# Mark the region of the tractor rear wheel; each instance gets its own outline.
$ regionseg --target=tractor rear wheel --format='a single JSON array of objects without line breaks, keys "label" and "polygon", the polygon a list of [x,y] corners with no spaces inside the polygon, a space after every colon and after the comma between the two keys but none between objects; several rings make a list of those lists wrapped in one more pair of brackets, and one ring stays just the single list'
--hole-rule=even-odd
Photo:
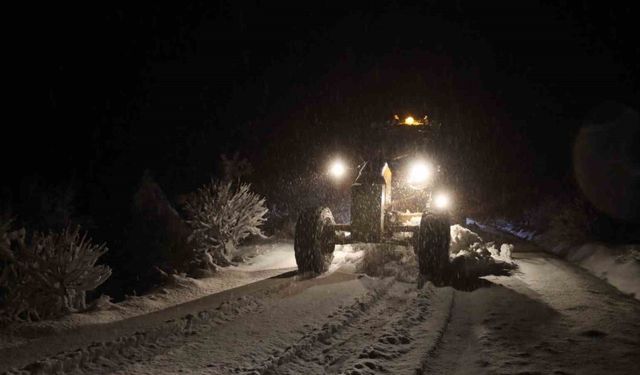
[{"label": "tractor rear wheel", "polygon": [[326,272],[333,258],[333,252],[335,244],[335,231],[332,226],[336,224],[329,208],[323,207],[313,207],[302,212],[298,218],[295,229],[294,245],[295,257],[299,272],[303,273],[310,272],[318,274]]},{"label": "tractor rear wheel", "polygon": [[438,286],[444,282],[449,262],[450,228],[450,220],[447,214],[438,214],[427,212],[422,215],[415,248],[420,274]]}]

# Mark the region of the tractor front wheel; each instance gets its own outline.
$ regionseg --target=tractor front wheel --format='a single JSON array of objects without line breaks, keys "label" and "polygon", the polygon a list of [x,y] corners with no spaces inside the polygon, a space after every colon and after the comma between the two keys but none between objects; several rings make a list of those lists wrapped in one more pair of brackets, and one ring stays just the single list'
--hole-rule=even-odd
[{"label": "tractor front wheel", "polygon": [[333,227],[335,223],[333,216],[329,208],[323,207],[315,207],[303,211],[298,218],[295,229],[294,245],[295,257],[299,272],[303,273],[310,272],[318,274],[326,272],[333,258],[333,252],[335,244],[335,231]]},{"label": "tractor front wheel", "polygon": [[418,262],[420,274],[437,285],[442,284],[445,279],[449,261],[450,229],[450,220],[447,214],[439,214],[427,212],[422,215],[419,230],[417,234],[418,238],[415,242],[415,250]]}]

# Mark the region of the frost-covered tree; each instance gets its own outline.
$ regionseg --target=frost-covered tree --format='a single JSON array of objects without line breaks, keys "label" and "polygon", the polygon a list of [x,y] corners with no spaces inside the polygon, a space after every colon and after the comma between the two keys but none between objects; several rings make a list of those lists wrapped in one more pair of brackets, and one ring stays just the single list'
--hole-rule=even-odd
[{"label": "frost-covered tree", "polygon": [[187,222],[193,231],[190,240],[194,247],[194,260],[204,267],[215,269],[215,265],[228,265],[235,254],[236,247],[240,241],[250,235],[262,235],[260,227],[265,221],[265,216],[268,210],[265,206],[265,199],[250,190],[251,185],[243,183],[236,186],[232,181],[221,182],[213,180],[187,197],[184,208],[188,216]]},{"label": "frost-covered tree", "polygon": [[103,265],[95,265],[98,258],[108,251],[104,244],[98,245],[92,244],[86,234],[81,234],[79,226],[73,229],[67,228],[60,233],[35,233],[28,242],[24,230],[4,233],[0,258],[4,265],[0,281],[0,286],[5,292],[5,297],[0,310],[0,315],[6,319],[15,319],[38,320],[57,316],[86,308],[86,292],[94,289],[105,281],[111,274],[111,269]]}]

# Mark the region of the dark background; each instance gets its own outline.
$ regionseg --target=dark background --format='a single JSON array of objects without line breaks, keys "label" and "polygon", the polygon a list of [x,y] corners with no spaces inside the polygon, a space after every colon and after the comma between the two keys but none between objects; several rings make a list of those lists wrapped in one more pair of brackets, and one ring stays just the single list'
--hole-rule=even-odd
[{"label": "dark background", "polygon": [[5,117],[2,156],[5,166],[2,188],[3,205],[25,219],[43,190],[73,201],[74,209],[105,233],[98,238],[110,239],[130,207],[131,197],[144,171],[149,169],[172,200],[220,173],[219,154],[238,152],[252,163],[254,172],[248,179],[268,198],[287,188],[287,178],[306,176],[323,165],[329,156],[338,153],[353,159],[366,144],[370,124],[388,119],[395,113],[426,113],[442,124],[442,162],[447,165],[451,181],[469,212],[500,210],[516,195],[519,202],[535,202],[541,195],[562,191],[573,184],[571,152],[574,139],[588,113],[609,100],[638,109],[638,42],[633,36],[638,13],[631,5],[594,1],[572,3],[545,1],[429,2],[342,2],[214,1],[189,3],[109,2],[103,5],[59,5],[15,11],[7,59],[17,66],[5,72],[18,86],[9,93],[16,116]]}]

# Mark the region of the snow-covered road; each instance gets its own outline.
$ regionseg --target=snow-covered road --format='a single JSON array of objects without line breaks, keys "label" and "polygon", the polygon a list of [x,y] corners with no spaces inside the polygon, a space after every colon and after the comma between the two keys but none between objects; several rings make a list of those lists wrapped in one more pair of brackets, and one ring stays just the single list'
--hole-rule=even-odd
[{"label": "snow-covered road", "polygon": [[[487,277],[457,290],[451,287],[437,288],[430,284],[419,290],[414,285],[391,278],[377,278],[355,273],[353,267],[343,267],[321,278],[301,280],[292,272],[147,315],[43,338],[26,346],[0,349],[0,371],[18,367],[32,373],[109,374],[458,374],[640,374],[640,301],[623,295],[611,286],[581,269],[540,251],[530,244],[511,240],[515,245],[513,256],[521,269],[512,277]],[[286,252],[279,248],[276,258],[287,264]],[[358,259],[354,254],[340,254],[341,259]],[[59,351],[63,354],[51,355],[51,344]]]},{"label": "snow-covered road", "polygon": [[472,292],[456,292],[450,323],[437,351],[428,362],[426,373],[449,374],[640,374],[640,304],[632,298],[621,295],[617,290],[583,270],[542,252],[514,254],[522,272],[514,277],[489,278],[488,287],[482,287]]}]

